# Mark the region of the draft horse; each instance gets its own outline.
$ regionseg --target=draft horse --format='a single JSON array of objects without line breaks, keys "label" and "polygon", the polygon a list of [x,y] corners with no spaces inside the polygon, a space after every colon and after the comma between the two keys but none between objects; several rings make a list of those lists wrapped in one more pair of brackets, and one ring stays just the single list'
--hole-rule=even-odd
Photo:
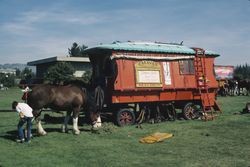
[{"label": "draft horse", "polygon": [[95,101],[91,100],[88,96],[86,89],[80,87],[75,85],[58,86],[45,84],[41,84],[43,85],[38,85],[32,88],[32,91],[28,93],[27,99],[27,103],[30,105],[33,110],[33,114],[36,119],[38,134],[45,135],[46,133],[41,124],[41,121],[39,117],[43,108],[50,108],[57,111],[67,111],[67,115],[64,119],[64,123],[62,126],[62,131],[65,132],[68,130],[67,125],[72,113],[73,121],[73,130],[74,134],[80,134],[80,130],[78,128],[78,121],[79,113],[84,107],[89,112],[93,127],[97,127],[101,126],[100,118],[100,114],[99,114],[96,106]]}]

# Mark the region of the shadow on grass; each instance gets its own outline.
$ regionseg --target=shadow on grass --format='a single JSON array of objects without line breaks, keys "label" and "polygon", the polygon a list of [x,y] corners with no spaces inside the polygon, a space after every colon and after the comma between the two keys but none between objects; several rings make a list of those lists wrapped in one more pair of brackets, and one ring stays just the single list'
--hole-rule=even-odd
[{"label": "shadow on grass", "polygon": [[[0,138],[2,138],[6,140],[16,141],[17,138],[18,140],[18,134],[17,130],[13,130],[11,131],[7,131],[6,134],[0,135]],[[36,130],[32,129],[32,131],[33,137],[39,136],[37,135],[36,134]]]},{"label": "shadow on grass", "polygon": [[12,130],[14,131],[10,131],[6,132],[6,134],[0,136],[0,138],[4,138],[3,139],[15,141],[17,138],[17,130]]},{"label": "shadow on grass", "polygon": [[[64,122],[64,120],[65,116],[50,116],[49,114],[45,114],[43,119],[41,120],[46,124],[63,124]],[[80,116],[78,120],[79,125],[82,126],[84,124],[90,124],[89,118],[88,120],[85,116]],[[71,125],[72,125],[72,116],[69,120],[68,124]]]},{"label": "shadow on grass", "polygon": [[[45,114],[42,120],[45,124],[63,124],[64,122],[64,118],[66,117],[62,116],[50,116],[49,114]],[[78,121],[78,125],[80,126],[87,125],[85,124],[90,125],[91,125],[91,123],[90,118],[89,118],[84,115],[80,115]],[[102,122],[113,122],[112,117],[107,117],[101,116]],[[72,116],[69,120],[68,124],[70,125],[74,124],[72,122]]]},{"label": "shadow on grass", "polygon": [[[0,138],[4,138],[3,139],[16,142],[16,139],[18,139],[18,134],[17,130],[13,130],[11,131],[7,131],[5,134],[1,135],[0,134]],[[63,133],[61,130],[61,128],[45,128],[45,131],[48,133],[54,132],[59,133]],[[93,133],[93,130],[90,128],[86,127],[84,128],[80,128],[80,131],[83,132],[89,132]],[[32,133],[33,137],[40,137],[40,135],[38,135],[36,129],[32,129]],[[72,134],[72,129],[68,129],[70,130],[66,133],[63,134],[67,135],[65,134]]]},{"label": "shadow on grass", "polygon": [[[64,118],[63,116],[59,117],[54,117],[47,114],[45,114],[43,119],[41,120],[46,124],[61,124],[64,122]],[[85,117],[80,117],[79,120],[79,126],[85,126],[78,129],[81,131],[82,132],[93,132],[92,128],[89,126],[90,124]],[[3,134],[0,135],[0,138],[2,138],[6,140],[14,141],[18,138],[18,134],[17,129],[15,130],[8,131]],[[61,130],[61,128],[44,128],[44,130],[48,133],[55,132],[59,133],[63,133]],[[33,137],[39,137],[39,136],[35,127],[35,122],[33,122],[33,126],[32,133]],[[72,119],[70,119],[69,124],[69,130],[66,134],[68,133],[68,134],[72,133],[72,125]],[[25,128],[25,127],[26,126],[22,127]]]}]

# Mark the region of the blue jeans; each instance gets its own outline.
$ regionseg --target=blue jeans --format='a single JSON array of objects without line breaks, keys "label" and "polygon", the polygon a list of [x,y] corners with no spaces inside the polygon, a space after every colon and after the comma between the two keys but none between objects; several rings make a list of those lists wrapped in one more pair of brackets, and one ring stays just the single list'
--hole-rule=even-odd
[{"label": "blue jeans", "polygon": [[32,126],[32,122],[31,122],[33,117],[23,117],[25,118],[21,118],[19,121],[18,126],[18,131],[19,139],[22,140],[24,139],[23,126],[27,121],[27,136],[26,140],[29,141],[30,139]]}]

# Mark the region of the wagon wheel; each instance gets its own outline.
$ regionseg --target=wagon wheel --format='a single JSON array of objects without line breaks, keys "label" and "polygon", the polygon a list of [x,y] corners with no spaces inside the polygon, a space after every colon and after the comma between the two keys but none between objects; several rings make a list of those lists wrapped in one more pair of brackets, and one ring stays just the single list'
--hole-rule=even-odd
[{"label": "wagon wheel", "polygon": [[120,126],[131,125],[135,123],[135,116],[134,111],[131,110],[133,109],[126,108],[124,109],[120,109],[117,113],[116,117],[116,121],[119,127]]},{"label": "wagon wheel", "polygon": [[200,111],[199,107],[196,105],[192,103],[187,103],[183,109],[183,111],[182,111],[184,119],[189,120],[197,119],[199,117],[200,113],[199,111]]}]

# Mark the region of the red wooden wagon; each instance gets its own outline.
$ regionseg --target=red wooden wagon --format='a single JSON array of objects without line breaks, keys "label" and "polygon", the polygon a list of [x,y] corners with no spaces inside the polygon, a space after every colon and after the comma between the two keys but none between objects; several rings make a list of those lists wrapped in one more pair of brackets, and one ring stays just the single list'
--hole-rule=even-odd
[{"label": "red wooden wagon", "polygon": [[135,123],[136,117],[141,114],[134,114],[152,108],[163,113],[168,108],[169,104],[175,107],[183,110],[183,115],[185,119],[194,119],[198,110],[201,110],[203,113],[220,110],[216,102],[215,98],[218,87],[214,72],[214,60],[219,54],[199,48],[190,48],[179,44],[138,42],[115,42],[111,44],[104,44],[86,49],[85,51],[89,56],[93,69],[92,83],[102,88],[104,95],[103,111],[112,111],[115,116],[118,125],[123,125]]}]

